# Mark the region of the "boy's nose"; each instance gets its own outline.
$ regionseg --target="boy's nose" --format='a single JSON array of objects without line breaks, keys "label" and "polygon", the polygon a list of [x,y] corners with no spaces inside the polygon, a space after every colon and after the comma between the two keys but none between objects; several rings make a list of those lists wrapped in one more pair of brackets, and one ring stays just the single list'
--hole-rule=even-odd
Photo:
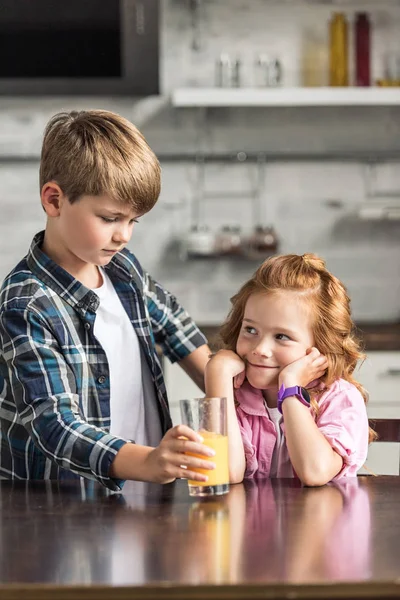
[{"label": "boy's nose", "polygon": [[126,243],[130,240],[131,232],[131,228],[129,225],[119,226],[118,228],[115,232],[113,236],[114,240],[118,242],[119,243]]}]

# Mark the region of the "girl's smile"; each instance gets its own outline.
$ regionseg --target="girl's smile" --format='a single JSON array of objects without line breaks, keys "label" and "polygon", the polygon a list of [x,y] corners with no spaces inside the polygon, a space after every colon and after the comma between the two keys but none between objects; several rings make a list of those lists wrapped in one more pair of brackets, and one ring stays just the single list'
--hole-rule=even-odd
[{"label": "girl's smile", "polygon": [[251,367],[263,369],[278,369],[281,367],[277,366],[263,365],[258,364],[254,364],[249,361],[247,361],[247,365],[250,365]]},{"label": "girl's smile", "polygon": [[280,291],[271,293],[263,292],[254,293],[248,298],[245,309],[241,328],[236,345],[236,353],[246,362],[246,376],[250,384],[257,389],[268,390],[277,390],[280,372],[289,364],[306,355],[306,351],[314,345],[314,338],[311,324],[312,318],[305,303],[295,291]]}]

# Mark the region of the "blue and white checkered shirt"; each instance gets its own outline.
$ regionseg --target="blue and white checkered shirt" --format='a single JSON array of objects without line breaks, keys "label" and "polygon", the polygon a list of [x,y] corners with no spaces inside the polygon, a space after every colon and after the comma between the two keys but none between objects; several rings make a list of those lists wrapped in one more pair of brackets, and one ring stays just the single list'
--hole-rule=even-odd
[{"label": "blue and white checkered shirt", "polygon": [[[28,254],[6,278],[0,291],[0,418],[1,424],[0,479],[58,479],[72,473],[97,480],[112,490],[119,490],[122,482],[108,476],[111,463],[126,440],[110,434],[110,383],[108,362],[104,351],[94,336],[94,324],[99,301],[97,296],[49,258],[40,250],[44,235],[43,231],[35,236]],[[148,362],[155,386],[163,433],[171,426],[171,421],[162,370],[155,348],[157,342],[165,355],[173,362],[182,359],[207,341],[188,314],[178,303],[175,298],[143,271],[137,259],[126,249],[113,258],[106,270],[131,321]]]}]

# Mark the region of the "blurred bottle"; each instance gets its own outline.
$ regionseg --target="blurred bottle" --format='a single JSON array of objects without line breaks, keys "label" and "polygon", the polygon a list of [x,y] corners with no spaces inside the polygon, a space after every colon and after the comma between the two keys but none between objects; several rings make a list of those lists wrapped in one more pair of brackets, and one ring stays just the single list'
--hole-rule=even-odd
[{"label": "blurred bottle", "polygon": [[330,41],[330,79],[329,81],[331,86],[348,86],[348,24],[345,15],[342,13],[334,13],[329,25]]},{"label": "blurred bottle", "polygon": [[384,58],[384,76],[383,80],[377,81],[377,85],[386,86],[400,86],[400,52],[395,52],[390,51],[385,53]]},{"label": "blurred bottle", "polygon": [[320,38],[311,30],[304,31],[302,47],[302,85],[306,87],[311,87],[326,86],[328,83],[328,67],[329,63],[328,56],[328,50],[326,41]]},{"label": "blurred bottle", "polygon": [[357,13],[355,23],[355,49],[356,71],[356,86],[370,86],[370,21],[367,13]]}]

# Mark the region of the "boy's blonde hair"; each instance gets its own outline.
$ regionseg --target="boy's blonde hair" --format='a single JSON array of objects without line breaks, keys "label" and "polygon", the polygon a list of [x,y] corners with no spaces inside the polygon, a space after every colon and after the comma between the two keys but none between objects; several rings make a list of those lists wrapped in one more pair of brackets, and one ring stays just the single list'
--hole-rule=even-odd
[{"label": "boy's blonde hair", "polygon": [[[359,360],[365,358],[359,341],[355,333],[355,327],[351,317],[350,299],[342,282],[328,271],[323,260],[314,254],[282,255],[269,258],[261,264],[251,279],[247,281],[231,300],[232,308],[219,333],[226,347],[235,351],[248,298],[255,293],[273,294],[282,291],[290,291],[298,294],[298,299],[308,305],[312,321],[312,328],[316,347],[328,359],[328,367],[325,374],[321,379],[328,388],[337,378],[343,378],[356,386],[367,402],[367,393],[359,382],[354,379],[353,374]],[[318,415],[318,406],[311,387],[312,406]],[[378,437],[370,428],[370,441]]]},{"label": "boy's blonde hair", "polygon": [[45,129],[41,155],[40,172],[40,190],[48,181],[55,181],[72,204],[83,195],[108,195],[113,199],[129,205],[140,214],[148,212],[157,201],[160,191],[160,179],[161,171],[159,161],[141,133],[131,122],[119,115],[112,112],[101,110],[61,112],[51,118]]}]

